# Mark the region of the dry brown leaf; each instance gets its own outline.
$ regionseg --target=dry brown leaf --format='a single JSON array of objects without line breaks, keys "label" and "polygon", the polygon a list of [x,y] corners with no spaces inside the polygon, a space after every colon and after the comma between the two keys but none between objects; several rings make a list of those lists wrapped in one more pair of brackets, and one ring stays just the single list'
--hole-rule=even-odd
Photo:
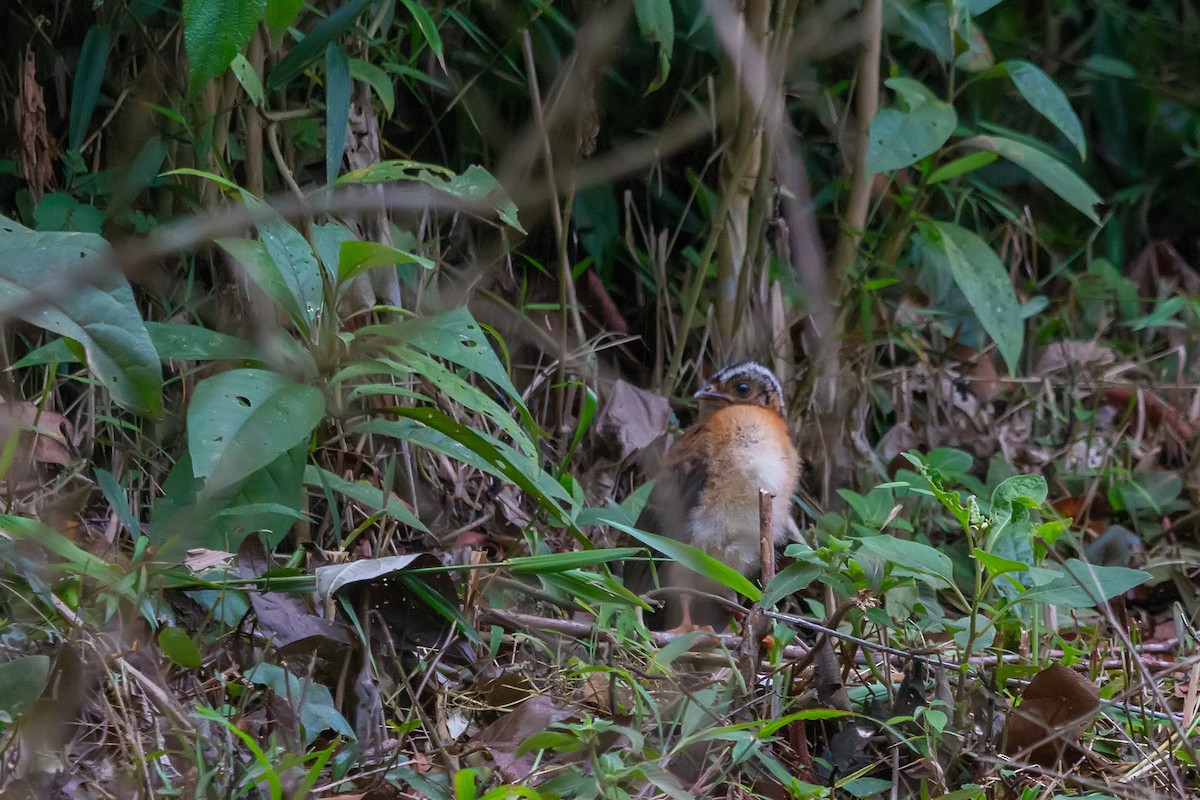
[{"label": "dry brown leaf", "polygon": [[229,552],[202,548],[189,549],[184,564],[194,572],[202,572],[217,566],[225,565],[233,559],[234,554]]},{"label": "dry brown leaf", "polygon": [[1200,275],[1168,241],[1156,240],[1148,243],[1134,260],[1129,275],[1130,279],[1138,284],[1140,297],[1149,298],[1157,298],[1165,287],[1174,286],[1188,294],[1200,293]]},{"label": "dry brown leaf", "polygon": [[554,724],[577,716],[577,709],[559,704],[547,695],[534,695],[482,730],[475,738],[473,744],[488,754],[505,781],[515,783],[522,781],[531,773],[538,754],[531,752],[518,756],[517,751],[521,744],[533,734],[547,731]]},{"label": "dry brown leaf", "polygon": [[1037,674],[1023,692],[1020,705],[1009,712],[1002,738],[1002,751],[1017,759],[1050,768],[1062,759],[1077,760],[1083,753],[1079,740],[1099,708],[1099,693],[1095,685],[1081,674],[1060,664],[1053,664]]},{"label": "dry brown leaf", "polygon": [[1085,373],[1114,364],[1117,360],[1115,351],[1092,341],[1080,340],[1064,340],[1051,343],[1040,350],[1033,373],[1041,378],[1060,372]]},{"label": "dry brown leaf", "polygon": [[32,48],[28,48],[21,70],[19,92],[14,105],[14,122],[18,134],[17,141],[22,143],[15,154],[19,171],[25,177],[33,200],[38,203],[54,182],[53,162],[59,155],[57,144],[48,132],[46,108],[43,89],[36,79],[36,64]]},{"label": "dry brown leaf", "polygon": [[613,387],[604,406],[597,415],[594,427],[596,434],[619,461],[647,447],[667,431],[671,413],[670,404],[664,397],[637,387],[622,380],[617,380]]}]

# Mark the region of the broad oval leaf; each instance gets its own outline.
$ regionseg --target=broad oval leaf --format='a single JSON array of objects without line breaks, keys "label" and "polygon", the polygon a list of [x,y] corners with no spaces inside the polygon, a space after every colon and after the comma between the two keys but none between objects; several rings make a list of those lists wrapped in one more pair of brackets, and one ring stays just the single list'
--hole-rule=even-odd
[{"label": "broad oval leaf", "polygon": [[1055,81],[1034,64],[1024,61],[1007,61],[999,65],[1009,76],[1018,90],[1031,107],[1052,123],[1077,150],[1081,159],[1086,159],[1086,141],[1081,123],[1065,94]]},{"label": "broad oval leaf", "polygon": [[50,665],[50,657],[43,655],[28,655],[0,664],[0,722],[10,721],[18,715],[41,695],[48,681]]},{"label": "broad oval leaf", "polygon": [[927,89],[915,81],[892,79],[886,83],[903,97],[909,106],[907,111],[886,107],[877,112],[870,125],[867,160],[867,170],[871,174],[904,168],[933,153],[943,146],[952,134],[957,124],[957,114],[951,105],[929,95]]},{"label": "broad oval leaf", "polygon": [[301,232],[275,212],[272,208],[249,192],[243,191],[242,197],[247,206],[257,217],[271,220],[257,224],[259,236],[291,296],[298,317],[296,323],[306,332],[310,330],[323,304],[323,286],[321,269],[311,245]]},{"label": "broad oval leaf", "polygon": [[319,389],[295,383],[279,374],[259,369],[241,369],[223,373],[204,380],[197,385],[188,408],[188,447],[195,477],[206,479],[204,494],[210,495],[243,479],[305,440],[320,421],[324,411],[324,401]]},{"label": "broad oval leaf", "polygon": [[160,632],[157,639],[160,648],[169,659],[178,665],[187,669],[196,669],[202,664],[202,655],[196,643],[186,631],[177,627],[164,627]]},{"label": "broad oval leaf", "polygon": [[1149,572],[1118,566],[1099,566],[1073,558],[1065,561],[1061,570],[1046,570],[1060,573],[1057,577],[1030,590],[1019,597],[1016,602],[1033,601],[1061,606],[1085,608],[1095,606],[1145,583],[1151,576]]},{"label": "broad oval leaf", "polygon": [[861,547],[886,560],[912,571],[942,579],[948,586],[953,580],[953,563],[949,557],[934,547],[919,542],[904,540],[888,535],[865,537],[861,541]]},{"label": "broad oval leaf", "polygon": [[162,414],[162,373],[158,355],[149,336],[130,287],[124,276],[115,268],[103,263],[111,255],[107,241],[95,234],[56,232],[35,232],[0,215],[0,315],[19,317],[27,322],[81,343],[90,369],[118,405],[134,413],[154,418]]},{"label": "broad oval leaf", "polygon": [[971,231],[951,223],[938,221],[927,221],[918,224],[918,242],[926,258],[949,270],[984,330],[995,342],[1011,374],[1015,374],[1023,343],[1024,324],[1016,294],[1004,265],[989,245]]},{"label": "broad oval leaf", "polygon": [[961,143],[965,146],[970,146],[994,152],[1027,170],[1045,186],[1097,224],[1101,221],[1095,207],[1103,202],[1091,186],[1066,165],[1057,159],[1030,145],[1000,136],[979,135]]}]

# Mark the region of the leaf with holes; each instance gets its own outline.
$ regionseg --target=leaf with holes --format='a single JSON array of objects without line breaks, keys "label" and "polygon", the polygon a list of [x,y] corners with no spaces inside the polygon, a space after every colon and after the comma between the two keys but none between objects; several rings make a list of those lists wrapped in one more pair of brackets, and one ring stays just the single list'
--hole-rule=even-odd
[{"label": "leaf with holes", "polygon": [[206,479],[204,493],[208,495],[238,482],[305,440],[320,421],[324,411],[324,401],[319,389],[298,384],[276,373],[254,369],[242,369],[223,373],[207,379],[197,385],[188,409],[188,449],[192,459],[194,477]]}]

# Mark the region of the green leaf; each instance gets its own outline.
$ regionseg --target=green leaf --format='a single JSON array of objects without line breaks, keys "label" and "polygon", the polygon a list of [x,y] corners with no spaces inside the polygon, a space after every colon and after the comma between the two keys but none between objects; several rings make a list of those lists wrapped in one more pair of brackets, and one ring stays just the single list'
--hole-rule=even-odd
[{"label": "green leaf", "polygon": [[871,121],[867,157],[867,171],[872,174],[904,168],[937,151],[946,143],[957,125],[957,115],[951,105],[933,97],[923,85],[910,79],[894,78],[887,81],[887,85],[904,97],[908,105],[907,111],[891,108],[880,109]]},{"label": "green leaf", "polygon": [[158,643],[164,654],[173,662],[187,669],[196,669],[202,664],[202,656],[198,646],[188,633],[181,628],[173,627],[164,627],[160,632],[157,638]]},{"label": "green leaf", "polygon": [[426,269],[432,269],[436,266],[430,259],[375,242],[348,240],[341,244],[337,263],[338,269],[338,280],[344,283],[366,270],[382,266],[394,266],[400,264],[414,263]]},{"label": "green leaf", "polygon": [[309,464],[305,469],[304,478],[306,484],[315,487],[328,486],[331,490],[363,504],[373,512],[382,512],[400,523],[421,531],[428,533],[427,527],[399,497],[389,492],[385,492],[379,487],[365,480],[349,481],[330,471]]},{"label": "green leaf", "polygon": [[1001,575],[1006,573],[1025,572],[1029,571],[1029,565],[1022,562],[1004,558],[976,548],[971,551],[973,556],[993,575]]},{"label": "green leaf", "polygon": [[636,557],[643,552],[641,548],[611,548],[562,552],[510,558],[507,563],[512,574],[545,574],[563,572]]},{"label": "green leaf", "polygon": [[194,477],[206,479],[204,493],[208,495],[235,484],[306,440],[321,419],[324,411],[324,400],[318,388],[297,384],[276,373],[255,369],[240,369],[219,374],[197,384],[188,408],[188,451],[191,457]]},{"label": "green leaf", "polygon": [[303,499],[303,477],[308,447],[306,441],[280,456],[242,481],[215,492],[206,492],[204,482],[195,478],[190,455],[185,452],[172,468],[163,484],[163,495],[155,502],[151,515],[149,537],[161,559],[183,559],[188,549],[198,547],[235,552],[247,535],[261,532],[268,547],[275,547],[282,541],[295,522]]},{"label": "green leaf", "polygon": [[1018,90],[1031,107],[1052,123],[1077,150],[1081,159],[1086,160],[1086,141],[1081,123],[1065,94],[1053,79],[1032,63],[1025,61],[1006,61],[999,65],[1009,76]]},{"label": "green leaf", "polygon": [[79,54],[71,96],[69,127],[69,141],[71,150],[80,150],[84,144],[91,119],[98,101],[107,65],[111,44],[111,33],[109,27],[102,25],[93,25],[89,29]]},{"label": "green leaf", "polygon": [[102,231],[104,222],[104,214],[101,210],[66,193],[60,192],[53,192],[45,195],[34,210],[34,225],[39,232],[49,232],[56,231],[90,233],[99,235]]},{"label": "green leaf", "polygon": [[303,5],[303,0],[266,0],[265,20],[269,30],[273,35],[278,35],[287,29],[295,19]]},{"label": "green leaf", "polygon": [[220,75],[229,67],[235,56],[244,49],[258,24],[263,18],[266,6],[265,0],[183,0],[184,43],[188,58],[190,92],[194,94],[209,80]]},{"label": "green leaf", "polygon": [[531,458],[486,434],[460,424],[435,408],[388,408],[389,413],[408,418],[403,420],[370,420],[360,428],[365,431],[394,437],[438,452],[519,486],[559,521],[570,522],[570,517],[559,503],[572,501],[561,485]]},{"label": "green leaf", "polygon": [[647,91],[647,95],[662,87],[669,75],[675,37],[675,26],[674,15],[670,0],[634,0],[634,8],[641,35],[648,41],[658,45],[658,74]]},{"label": "green leaf", "polygon": [[326,46],[325,57],[326,85],[325,99],[326,103],[326,143],[325,147],[326,165],[326,180],[330,185],[336,180],[343,160],[348,125],[353,82],[351,78],[348,55],[343,47],[336,41],[332,41]]},{"label": "green leaf", "polygon": [[1018,360],[1023,346],[1024,326],[1017,297],[1004,265],[988,244],[971,231],[948,222],[926,221],[917,224],[924,256],[949,271],[983,328],[995,342],[1011,374],[1016,374]]},{"label": "green leaf", "polygon": [[289,286],[280,267],[272,257],[264,242],[255,239],[223,238],[214,242],[236,260],[260,289],[287,314],[288,318],[302,331],[308,332],[310,320],[306,320],[297,304],[293,291]]},{"label": "green leaf", "polygon": [[647,545],[653,550],[705,577],[713,580],[756,602],[760,600],[762,592],[742,574],[726,564],[713,558],[697,548],[672,539],[647,532],[626,523],[624,513],[616,509],[593,508],[588,510],[590,521],[612,527]]},{"label": "green leaf", "polygon": [[362,59],[351,58],[349,62],[350,73],[354,79],[368,84],[384,106],[385,118],[389,118],[394,114],[395,98],[395,90],[391,79],[383,69]]},{"label": "green leaf", "polygon": [[991,501],[993,509],[1002,504],[1013,503],[1022,505],[1029,508],[1036,508],[1045,503],[1048,496],[1048,486],[1046,480],[1042,475],[1034,474],[1024,474],[1011,477],[1003,481],[993,490]]},{"label": "green leaf", "polygon": [[806,587],[821,574],[822,569],[816,564],[798,561],[790,564],[778,573],[768,584],[765,588],[759,602],[764,608],[774,607],[779,601]]},{"label": "green leaf", "polygon": [[236,78],[254,104],[261,107],[264,103],[265,95],[261,80],[254,68],[245,56],[239,53],[234,58],[231,64],[231,68]]},{"label": "green leaf", "polygon": [[98,235],[79,233],[36,233],[0,215],[0,312],[79,342],[84,349],[90,369],[118,405],[134,413],[153,418],[162,415],[162,368],[129,284],[112,261],[109,244]]},{"label": "green leaf", "polygon": [[413,17],[425,40],[444,70],[446,68],[443,44],[437,27],[425,7],[424,3],[407,0],[402,0],[403,4]]},{"label": "green leaf", "polygon": [[0,722],[9,722],[16,718],[21,712],[39,698],[47,685],[51,660],[45,655],[27,655],[0,664]]},{"label": "green leaf", "polygon": [[1098,225],[1099,217],[1095,207],[1103,201],[1092,188],[1070,168],[1057,159],[1032,146],[1005,137],[986,135],[981,135],[962,142],[962,145],[995,152],[1027,170],[1044,185]]},{"label": "green leaf", "polygon": [[1148,572],[1117,566],[1098,566],[1076,559],[1068,559],[1064,564],[1064,569],[1051,571],[1060,573],[1058,577],[1029,590],[1018,598],[1018,602],[1031,601],[1061,606],[1085,608],[1094,606],[1143,584],[1152,577]]},{"label": "green leaf", "polygon": [[930,175],[926,185],[933,185],[968,173],[993,163],[999,157],[996,153],[985,151],[980,151],[956,159],[936,169]]},{"label": "green leaf", "polygon": [[425,183],[453,197],[465,200],[474,204],[485,201],[495,209],[501,220],[518,231],[525,233],[518,220],[518,210],[501,185],[487,170],[475,164],[458,176],[443,167],[405,160],[390,160],[377,163],[345,174],[339,177],[337,184],[366,184],[405,180]]},{"label": "green leaf", "polygon": [[269,92],[283,87],[302,74],[305,68],[323,54],[327,45],[337,37],[349,30],[359,15],[369,4],[371,0],[350,0],[314,26],[310,32],[283,57],[267,76],[266,87]]},{"label": "green leaf", "polygon": [[947,586],[953,583],[953,563],[949,557],[934,547],[918,542],[899,539],[888,535],[864,537],[860,541],[863,548],[888,561],[910,570],[942,579]]},{"label": "green leaf", "polygon": [[287,703],[299,712],[304,745],[309,746],[326,728],[350,739],[355,739],[354,731],[345,719],[336,709],[331,692],[326,686],[299,677],[276,665],[260,663],[245,671],[244,678],[256,684],[266,686],[281,700]]}]

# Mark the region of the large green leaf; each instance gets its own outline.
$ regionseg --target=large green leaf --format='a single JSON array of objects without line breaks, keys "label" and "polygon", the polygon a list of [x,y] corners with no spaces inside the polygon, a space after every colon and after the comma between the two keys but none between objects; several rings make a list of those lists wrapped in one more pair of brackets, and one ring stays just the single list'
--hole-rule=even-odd
[{"label": "large green leaf", "polygon": [[151,515],[149,537],[163,559],[182,558],[190,548],[204,548],[235,552],[248,534],[263,532],[268,546],[273,547],[281,542],[297,519],[303,498],[303,478],[307,453],[306,442],[281,455],[265,467],[257,470],[240,482],[216,491],[207,491],[203,481],[195,478],[190,454],[184,453],[169,473],[163,485],[163,494],[154,505]]},{"label": "large green leaf", "polygon": [[939,221],[925,221],[918,224],[918,242],[925,257],[950,272],[983,328],[995,342],[1011,373],[1015,374],[1023,344],[1024,324],[1016,294],[1004,265],[989,245],[971,231],[951,223]]},{"label": "large green leaf", "polygon": [[[261,355],[254,346],[242,339],[191,324],[176,324],[146,321],[145,326],[155,349],[162,360],[178,359],[200,361],[222,360],[261,361]],[[59,338],[29,353],[14,364],[13,368],[19,368],[54,363],[70,364],[80,361],[66,339]]]},{"label": "large green leaf", "polygon": [[1020,93],[1031,106],[1053,124],[1076,149],[1082,159],[1086,159],[1086,141],[1081,123],[1065,94],[1053,79],[1032,63],[1025,61],[1006,61],[997,66],[1009,76]]},{"label": "large green leaf", "polygon": [[1103,566],[1091,564],[1077,559],[1067,559],[1062,568],[1053,571],[1060,573],[1058,577],[1035,587],[1019,596],[1018,602],[1034,601],[1047,604],[1082,608],[1091,607],[1124,593],[1146,582],[1151,576],[1149,572],[1118,566]]},{"label": "large green leaf", "polygon": [[111,256],[109,244],[96,234],[32,231],[0,215],[0,314],[18,318],[81,343],[91,371],[109,391],[115,403],[134,413],[156,418],[162,414],[162,372],[158,357],[128,283],[120,272],[102,263]]},{"label": "large green leaf", "polygon": [[192,92],[196,91],[207,81],[222,74],[246,45],[263,16],[266,6],[265,0],[183,0],[184,41],[189,63],[189,85]]},{"label": "large green leaf", "polygon": [[260,237],[292,298],[292,303],[298,315],[298,322],[305,331],[310,329],[323,304],[323,286],[321,268],[312,247],[302,233],[276,213],[266,204],[250,193],[242,191],[243,200],[251,211],[272,221],[258,223],[257,229]]},{"label": "large green leaf", "polygon": [[235,484],[306,440],[321,419],[324,411],[324,401],[320,391],[315,388],[298,384],[281,375],[266,370],[242,369],[222,373],[200,382],[195,389],[187,412],[188,450],[192,460],[194,477],[206,479],[204,494],[210,494]]},{"label": "large green leaf", "polygon": [[43,655],[28,655],[0,664],[0,723],[10,722],[41,695],[48,681],[50,664],[50,657]]},{"label": "large green leaf", "polygon": [[1098,225],[1099,217],[1095,207],[1102,202],[1100,196],[1080,177],[1064,163],[1034,147],[1005,137],[986,135],[980,135],[965,141],[961,144],[994,152],[1027,170],[1044,185],[1069,203]]},{"label": "large green leaf", "polygon": [[935,152],[945,144],[957,126],[957,115],[951,105],[932,96],[923,85],[910,79],[895,78],[887,81],[888,85],[905,99],[908,109],[884,108],[877,112],[870,125],[867,161],[867,171],[872,174],[904,168]]},{"label": "large green leaf", "polygon": [[919,542],[904,540],[886,534],[877,536],[864,537],[861,541],[862,548],[892,563],[921,574],[938,579],[935,584],[945,586],[951,585],[953,581],[953,563],[949,557],[936,548]]}]

